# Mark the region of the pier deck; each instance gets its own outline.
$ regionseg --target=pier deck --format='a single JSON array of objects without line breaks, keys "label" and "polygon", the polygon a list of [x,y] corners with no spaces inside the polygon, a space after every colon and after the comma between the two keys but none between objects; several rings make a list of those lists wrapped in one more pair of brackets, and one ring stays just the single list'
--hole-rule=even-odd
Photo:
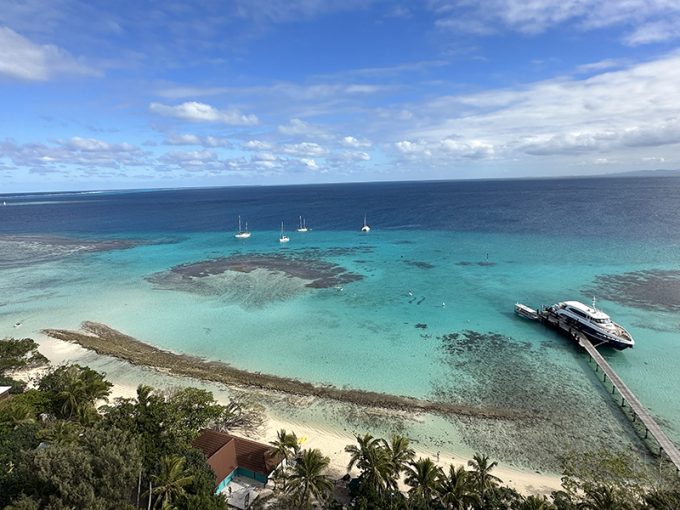
[{"label": "pier deck", "polygon": [[[604,375],[603,384],[608,377],[613,387],[612,394],[617,390],[622,399],[621,406],[625,407],[626,401],[634,414],[633,421],[638,418],[645,428],[645,439],[651,434],[659,446],[660,455],[665,453],[669,460],[674,464],[676,471],[680,474],[680,449],[672,442],[646,410],[638,399],[599,352],[590,340],[583,334],[548,309],[540,310],[534,310],[518,303],[514,306],[517,314],[526,318],[538,321],[548,326],[559,330],[575,339],[585,349],[589,356],[589,360],[593,360],[596,364],[596,370],[600,369]],[[531,314],[524,313],[524,309],[534,312],[536,318]]]},{"label": "pier deck", "polygon": [[580,345],[585,348],[591,358],[602,371],[619,393],[622,399],[622,406],[626,401],[637,417],[642,422],[647,432],[653,436],[660,448],[660,453],[665,453],[669,459],[675,466],[676,470],[680,471],[680,452],[676,446],[661,429],[655,421],[648,413],[634,394],[612,368],[587,337],[581,334],[577,334],[576,337]]}]

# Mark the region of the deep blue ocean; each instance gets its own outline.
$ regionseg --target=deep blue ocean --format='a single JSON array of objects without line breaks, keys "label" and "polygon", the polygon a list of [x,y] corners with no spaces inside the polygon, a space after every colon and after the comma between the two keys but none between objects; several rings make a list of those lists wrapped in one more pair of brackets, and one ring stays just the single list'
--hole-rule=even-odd
[{"label": "deep blue ocean", "polygon": [[[550,465],[569,447],[622,449],[641,448],[638,439],[577,348],[552,332],[513,316],[513,304],[518,301],[536,306],[571,299],[596,303],[633,334],[637,347],[623,352],[604,350],[605,355],[673,439],[680,440],[680,202],[680,177],[652,177],[383,183],[71,193],[0,194],[0,336],[40,336],[43,328],[77,328],[83,320],[97,321],[164,348],[228,362],[242,368],[316,382],[468,404],[524,410],[537,418],[514,424],[426,417],[402,424],[405,431],[425,443],[462,452],[483,450],[515,463]],[[317,408],[311,418],[348,430],[354,427],[344,415]],[[234,239],[239,214],[253,235],[247,240]],[[285,246],[277,241],[282,220],[291,239]],[[301,215],[312,230],[305,234],[294,231]],[[126,370],[106,365],[112,377],[126,378]],[[249,266],[246,272],[228,269],[235,260]],[[365,214],[372,231],[359,233]],[[278,410],[299,416],[300,409]]]},{"label": "deep blue ocean", "polygon": [[680,177],[655,178],[581,178],[538,180],[496,180],[376,183],[135,191],[20,194],[5,195],[0,191],[0,200],[16,206],[3,211],[0,233],[46,233],[117,234],[128,232],[198,232],[221,231],[232,228],[237,214],[250,219],[251,230],[276,230],[282,219],[292,226],[297,224],[299,214],[305,215],[319,230],[354,230],[366,213],[370,222],[382,229],[432,230],[613,238],[629,237],[640,239],[679,239],[680,233],[677,212],[680,208]]}]

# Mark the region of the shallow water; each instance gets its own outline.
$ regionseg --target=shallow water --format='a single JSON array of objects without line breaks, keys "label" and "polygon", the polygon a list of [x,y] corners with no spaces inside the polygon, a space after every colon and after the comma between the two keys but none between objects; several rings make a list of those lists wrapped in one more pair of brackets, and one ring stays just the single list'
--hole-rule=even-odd
[{"label": "shallow water", "polygon": [[[0,236],[0,336],[29,336],[44,328],[76,328],[84,320],[101,322],[137,338],[172,350],[225,361],[241,368],[316,382],[413,396],[525,410],[534,418],[518,424],[428,418],[426,425],[402,425],[430,441],[455,444],[460,449],[493,451],[507,460],[545,465],[572,446],[586,449],[640,447],[620,413],[584,362],[584,356],[565,339],[512,313],[516,300],[534,306],[573,298],[589,303],[595,292],[599,306],[630,330],[638,344],[626,352],[605,351],[605,356],[675,441],[680,440],[680,378],[679,315],[676,300],[680,281],[675,273],[680,236],[675,179],[548,181],[392,185],[371,185],[352,194],[347,185],[319,187],[266,188],[212,190],[57,196],[0,211],[0,229],[7,234],[45,236],[38,249],[24,251]],[[280,247],[276,227],[282,214],[294,219],[298,209],[306,213],[311,233],[290,232],[291,242]],[[254,234],[249,240],[236,240],[222,220],[225,208],[247,214]],[[216,270],[206,262],[237,256],[250,261],[247,270]],[[323,422],[335,413],[317,409],[292,411]],[[74,246],[99,246],[102,250],[65,248],[55,235],[75,239]],[[212,268],[168,279],[175,267]],[[357,232],[366,207],[372,230],[368,235]],[[636,212],[620,207],[622,193],[636,203]],[[597,194],[598,185],[614,189],[603,198]],[[334,281],[336,274],[357,275],[356,279]],[[356,226],[351,224],[348,202],[353,207]],[[315,278],[331,283],[315,289]],[[268,230],[252,228],[257,224],[271,224]],[[100,244],[109,240],[136,242]]]}]

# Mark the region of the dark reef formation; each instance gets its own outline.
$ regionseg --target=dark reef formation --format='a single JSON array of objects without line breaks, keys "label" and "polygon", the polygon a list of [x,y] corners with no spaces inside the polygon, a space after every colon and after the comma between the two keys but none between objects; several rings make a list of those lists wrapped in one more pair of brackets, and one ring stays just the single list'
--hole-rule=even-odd
[{"label": "dark reef formation", "polygon": [[[311,288],[330,288],[360,280],[364,277],[348,271],[344,268],[336,264],[308,256],[295,257],[279,254],[239,254],[231,256],[178,265],[165,272],[154,274],[146,279],[162,287],[176,287],[208,277],[221,275],[227,272],[248,273],[258,269],[263,269],[273,273],[280,273],[292,278],[297,278],[307,281],[305,286]],[[182,290],[191,290],[190,286]]]},{"label": "dark reef formation", "polygon": [[607,274],[596,277],[593,288],[586,290],[587,293],[628,306],[649,310],[676,312],[680,311],[680,270],[673,270],[652,269],[618,274]]},{"label": "dark reef formation", "polygon": [[559,469],[558,459],[567,453],[593,451],[603,448],[622,451],[634,447],[645,450],[612,400],[586,364],[580,365],[575,359],[573,365],[554,358],[554,352],[546,343],[536,345],[494,332],[482,332],[467,330],[438,337],[440,361],[448,368],[443,376],[432,381],[434,400],[481,406],[510,408],[538,418],[533,421],[509,422],[500,427],[490,422],[459,420],[457,424],[466,443],[478,451],[485,451],[507,461],[518,460],[523,464],[552,469]]}]

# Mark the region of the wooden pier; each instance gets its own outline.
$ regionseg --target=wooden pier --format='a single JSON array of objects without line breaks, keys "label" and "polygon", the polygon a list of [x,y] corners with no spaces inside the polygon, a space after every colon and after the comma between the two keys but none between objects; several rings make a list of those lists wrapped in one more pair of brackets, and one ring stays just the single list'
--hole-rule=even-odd
[{"label": "wooden pier", "polygon": [[575,338],[579,343],[587,352],[589,356],[596,364],[596,372],[598,367],[603,372],[603,383],[608,377],[614,389],[617,390],[621,398],[621,406],[625,408],[626,402],[634,414],[633,420],[639,419],[645,427],[645,439],[650,433],[656,441],[660,449],[659,454],[665,454],[675,466],[677,471],[680,472],[680,452],[676,446],[661,429],[655,421],[648,413],[634,394],[612,368],[595,347],[590,340],[580,333],[575,333]]},{"label": "wooden pier", "polygon": [[[633,421],[639,420],[645,428],[645,440],[651,435],[659,447],[659,456],[665,454],[675,467],[677,472],[680,473],[680,449],[672,442],[646,410],[638,399],[599,352],[590,340],[583,334],[548,309],[537,311],[520,304],[516,304],[515,309],[516,313],[525,318],[538,321],[567,335],[576,341],[585,349],[589,356],[589,363],[591,359],[595,364],[595,371],[603,374],[602,383],[604,384],[608,378],[612,386],[612,396],[617,391],[621,398],[621,407],[629,407],[633,413]],[[525,309],[535,314],[526,314]]]}]

